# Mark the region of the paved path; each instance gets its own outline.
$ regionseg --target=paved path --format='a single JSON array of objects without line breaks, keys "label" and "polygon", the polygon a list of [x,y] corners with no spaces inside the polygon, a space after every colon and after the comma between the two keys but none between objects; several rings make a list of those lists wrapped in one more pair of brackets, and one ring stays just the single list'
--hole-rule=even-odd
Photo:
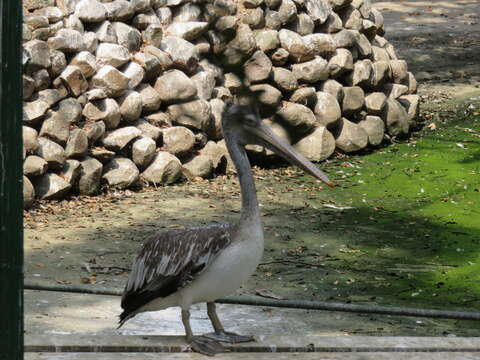
[{"label": "paved path", "polygon": [[415,75],[420,84],[420,92],[442,91],[455,95],[470,94],[480,91],[480,35],[480,4],[478,0],[423,1],[419,0],[397,1],[389,1],[373,0],[374,6],[380,10],[385,20],[386,38],[392,42],[396,49],[397,55],[401,58],[407,60],[409,68]]},{"label": "paved path", "polygon": [[[297,336],[293,334],[288,336],[263,337],[255,342],[225,347],[230,353],[218,355],[220,359],[290,359],[295,358],[304,360],[317,359],[478,359],[480,355],[480,338],[399,337],[370,337],[362,336],[354,337],[336,336],[332,337],[324,336]],[[106,359],[152,359],[161,355],[162,359],[200,359],[205,357],[197,354],[187,353],[189,350],[182,336],[111,336],[77,335],[73,336],[57,335],[34,335],[26,337],[26,360],[41,359]]]}]

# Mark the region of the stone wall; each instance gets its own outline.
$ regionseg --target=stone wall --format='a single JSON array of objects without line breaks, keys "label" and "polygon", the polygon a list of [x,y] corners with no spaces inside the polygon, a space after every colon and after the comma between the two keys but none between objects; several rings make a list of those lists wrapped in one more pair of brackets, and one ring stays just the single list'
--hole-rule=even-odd
[{"label": "stone wall", "polygon": [[[124,188],[149,184],[168,184],[184,178],[208,177],[225,171],[227,156],[221,133],[220,119],[225,103],[233,101],[243,83],[229,68],[242,66],[251,90],[264,90],[259,97],[261,115],[277,134],[286,139],[311,160],[320,161],[330,157],[335,150],[348,153],[381,144],[385,136],[408,135],[418,113],[415,77],[407,70],[406,62],[397,58],[393,46],[384,38],[383,19],[379,11],[372,8],[369,0],[218,0],[211,2],[176,0],[24,0],[23,86],[24,90],[24,184],[25,206],[30,206],[35,199],[60,199],[70,193],[94,195],[104,186]],[[249,146],[248,151],[258,157],[272,156],[265,148]]]}]

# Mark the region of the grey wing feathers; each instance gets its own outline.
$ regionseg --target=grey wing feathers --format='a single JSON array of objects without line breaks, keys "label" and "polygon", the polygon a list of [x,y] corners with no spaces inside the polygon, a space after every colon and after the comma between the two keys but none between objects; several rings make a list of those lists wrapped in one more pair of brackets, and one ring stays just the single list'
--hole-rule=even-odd
[{"label": "grey wing feathers", "polygon": [[211,225],[205,226],[171,230],[157,233],[144,245],[134,263],[124,291],[121,304],[124,311],[120,316],[121,321],[134,311],[155,298],[168,296],[184,286],[206,267],[216,256],[218,252],[227,246],[230,242],[233,227],[229,225]]}]

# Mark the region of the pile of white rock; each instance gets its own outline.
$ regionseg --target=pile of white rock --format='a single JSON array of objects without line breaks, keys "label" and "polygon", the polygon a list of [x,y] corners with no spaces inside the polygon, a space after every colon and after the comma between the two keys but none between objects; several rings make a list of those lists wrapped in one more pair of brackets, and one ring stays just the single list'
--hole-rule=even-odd
[{"label": "pile of white rock", "polygon": [[[228,159],[220,126],[222,111],[226,103],[233,101],[242,87],[242,82],[230,69],[241,66],[251,90],[264,90],[259,97],[261,115],[277,134],[286,139],[311,160],[320,161],[330,157],[335,150],[348,153],[381,144],[385,136],[406,136],[414,124],[418,111],[417,84],[405,61],[397,59],[393,46],[384,38],[382,15],[366,0],[216,0],[207,1],[171,0],[24,0],[23,47],[23,93],[24,185],[25,207],[29,207],[35,199],[60,199],[70,193],[94,195],[104,186],[124,188],[146,184],[169,184],[183,178],[208,177],[225,171]],[[273,155],[263,148],[252,146],[247,149],[258,158]]]}]

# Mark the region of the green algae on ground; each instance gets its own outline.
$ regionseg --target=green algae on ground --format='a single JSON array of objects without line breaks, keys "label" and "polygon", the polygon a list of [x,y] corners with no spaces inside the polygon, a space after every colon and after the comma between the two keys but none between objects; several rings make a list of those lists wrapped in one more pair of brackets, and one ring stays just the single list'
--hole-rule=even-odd
[{"label": "green algae on ground", "polygon": [[[374,299],[378,302],[392,305],[427,306],[452,309],[480,309],[480,118],[478,114],[464,117],[459,121],[453,121],[435,130],[425,129],[421,135],[407,142],[399,143],[365,156],[352,156],[330,167],[329,171],[341,186],[330,193],[334,204],[351,207],[339,212],[328,221],[318,222],[316,230],[322,232],[322,239],[335,238],[329,249],[328,240],[323,243],[328,251],[319,264],[337,273],[329,278],[335,286],[337,298],[346,298],[351,301]],[[319,246],[317,236],[307,235],[309,230],[305,227],[305,236],[296,234],[310,250],[325,254]],[[325,202],[312,200],[308,204],[319,210]],[[324,286],[305,274],[317,289]],[[313,185],[312,181],[302,175],[302,180]],[[322,282],[330,277],[322,276]]]}]

